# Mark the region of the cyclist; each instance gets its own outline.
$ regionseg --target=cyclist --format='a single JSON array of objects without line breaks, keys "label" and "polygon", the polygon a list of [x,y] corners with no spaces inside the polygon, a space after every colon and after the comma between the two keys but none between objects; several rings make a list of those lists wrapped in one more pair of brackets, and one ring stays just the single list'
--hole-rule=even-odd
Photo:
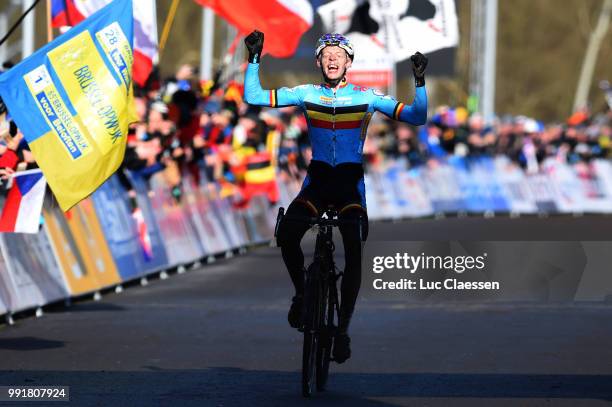
[{"label": "cyclist", "polygon": [[340,34],[326,34],[319,38],[315,49],[316,64],[321,70],[324,81],[321,85],[307,85],[269,90],[262,89],[259,79],[259,64],[263,48],[264,34],[256,30],[244,39],[249,53],[249,62],[245,77],[245,101],[250,104],[273,107],[300,106],[307,118],[312,151],[312,159],[300,192],[287,209],[286,216],[279,226],[277,239],[295,290],[288,316],[289,324],[298,329],[302,322],[302,307],[304,287],[304,258],[300,243],[308,227],[307,223],[291,221],[291,218],[319,216],[330,204],[337,208],[340,219],[352,219],[356,222],[345,222],[339,227],[342,237],[345,255],[345,269],[341,284],[341,297],[338,327],[334,338],[333,357],[336,362],[342,363],[350,357],[350,339],[348,335],[348,328],[361,283],[361,261],[363,245],[367,237],[367,219],[362,151],[369,121],[376,110],[391,118],[416,125],[422,125],[426,122],[427,102],[424,74],[428,59],[418,51],[411,57],[416,85],[415,97],[412,105],[402,103],[377,91],[347,83],[345,75],[354,58],[354,51],[350,42]]}]

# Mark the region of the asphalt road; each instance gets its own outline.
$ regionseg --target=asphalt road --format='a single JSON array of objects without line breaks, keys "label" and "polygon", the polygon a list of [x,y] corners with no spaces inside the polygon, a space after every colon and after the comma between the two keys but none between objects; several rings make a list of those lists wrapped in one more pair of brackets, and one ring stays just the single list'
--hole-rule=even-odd
[{"label": "asphalt road", "polygon": [[[153,280],[147,287],[132,287],[119,294],[107,294],[99,301],[87,301],[46,311],[42,318],[17,319],[15,326],[0,325],[0,385],[70,385],[71,403],[49,403],[45,405],[102,406],[300,406],[595,406],[612,405],[612,304],[498,303],[476,302],[457,303],[407,302],[371,289],[371,277],[366,275],[351,329],[354,356],[344,365],[333,364],[328,390],[307,401],[300,396],[301,335],[287,326],[286,314],[292,292],[277,249],[266,247],[164,280]],[[429,220],[371,224],[370,240],[506,239],[607,239],[606,231],[612,231],[612,217],[583,217],[579,218],[467,219]]]}]

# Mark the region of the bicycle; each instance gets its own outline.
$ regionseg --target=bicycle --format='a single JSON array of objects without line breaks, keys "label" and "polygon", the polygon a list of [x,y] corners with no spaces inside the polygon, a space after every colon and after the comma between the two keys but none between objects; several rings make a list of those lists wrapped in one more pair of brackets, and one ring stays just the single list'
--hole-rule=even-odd
[{"label": "bicycle", "polygon": [[[304,397],[311,397],[316,383],[317,392],[325,390],[329,373],[329,365],[332,360],[331,350],[339,312],[337,281],[344,274],[335,267],[334,257],[333,228],[347,222],[352,223],[356,220],[339,220],[337,210],[330,207],[319,217],[292,217],[286,219],[305,222],[318,228],[313,261],[306,270],[303,309],[303,326],[299,330],[304,333],[304,340],[302,358],[302,393]],[[284,208],[280,207],[278,213],[274,235],[276,238],[279,225],[284,216]]]}]

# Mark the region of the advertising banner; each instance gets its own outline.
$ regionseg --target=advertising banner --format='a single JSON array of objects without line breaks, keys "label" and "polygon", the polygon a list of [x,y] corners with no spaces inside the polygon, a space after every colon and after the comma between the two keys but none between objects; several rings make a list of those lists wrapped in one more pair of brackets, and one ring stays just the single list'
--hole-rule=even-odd
[{"label": "advertising banner", "polygon": [[[137,193],[136,199],[138,208],[140,211],[136,213],[132,210],[130,215],[136,227],[136,233],[143,256],[148,260],[145,262],[147,270],[158,270],[157,264],[162,263],[165,265],[169,265],[168,253],[165,245],[163,236],[158,221],[155,216],[152,203],[150,197],[154,192],[151,191],[149,184],[145,179],[128,172],[134,189]],[[143,222],[146,227],[146,233],[145,240],[139,233],[138,224]],[[115,185],[121,192],[124,196],[126,195],[118,180]],[[155,255],[159,251],[160,255],[159,258]],[[149,246],[151,250],[147,250]]]},{"label": "advertising banner", "polygon": [[387,219],[391,219],[399,216],[398,211],[394,202],[395,198],[391,193],[383,172],[378,169],[371,168],[368,174],[366,190],[366,201],[368,208],[368,214],[370,214],[370,209],[372,209],[373,219],[378,219],[378,214]]},{"label": "advertising banner", "polygon": [[43,305],[69,296],[69,291],[66,282],[52,251],[51,245],[44,233],[32,234],[16,234],[1,234],[0,240],[5,266],[9,274],[13,289],[8,306],[12,312]]},{"label": "advertising banner", "polygon": [[244,215],[250,243],[257,244],[265,242],[269,240],[273,237],[274,229],[276,218],[276,214],[272,215],[273,211],[264,195],[257,195],[251,198],[250,206],[240,212]]},{"label": "advertising banner", "polygon": [[95,291],[103,287],[101,282],[97,280],[95,275],[92,270],[88,270],[87,265],[90,261],[83,258],[89,254],[86,252],[82,254],[79,250],[79,246],[64,214],[56,204],[51,204],[45,203],[43,210],[43,216],[45,220],[44,230],[50,241],[57,260],[63,273],[71,295],[75,296]]},{"label": "advertising banner", "polygon": [[370,171],[364,175],[367,211],[369,220],[377,220],[383,218],[384,214],[381,210],[378,204],[378,200],[376,194],[375,181],[372,175],[372,171]]},{"label": "advertising banner", "polygon": [[170,265],[178,265],[194,261],[204,257],[204,249],[199,240],[193,225],[183,208],[182,203],[178,203],[172,195],[168,186],[165,182],[161,173],[156,173],[150,180],[152,193],[150,199],[151,205],[155,219],[159,227]]},{"label": "advertising banner", "polygon": [[527,184],[531,190],[531,194],[534,198],[538,211],[544,213],[557,213],[558,209],[556,202],[560,200],[557,194],[557,191],[552,184],[546,174],[532,174],[526,175]]},{"label": "advertising banner", "polygon": [[612,165],[609,160],[598,159],[592,161],[593,168],[598,177],[599,183],[601,188],[609,199],[612,199]]},{"label": "advertising banner", "polygon": [[546,159],[542,165],[542,170],[547,176],[552,187],[555,191],[555,204],[560,213],[574,213],[583,212],[586,207],[586,202],[584,192],[581,184],[573,168],[566,164],[553,159]]},{"label": "advertising banner", "polygon": [[284,179],[283,180],[281,176],[277,183],[279,188],[279,204],[286,209],[290,204],[292,200],[296,197],[300,190],[301,186],[299,182],[292,180],[288,179]]},{"label": "advertising banner", "polygon": [[11,276],[7,267],[3,252],[4,251],[0,250],[0,315],[10,312],[10,303],[17,303],[17,293]]},{"label": "advertising banner", "polygon": [[119,283],[121,279],[119,275],[108,246],[104,237],[96,214],[91,199],[87,198],[79,203],[78,205],[69,211],[72,216],[67,216],[68,223],[79,249],[83,255],[87,269],[96,276],[96,279],[105,287]]},{"label": "advertising banner", "polygon": [[489,192],[489,196],[492,202],[493,211],[502,213],[510,211],[510,203],[507,196],[505,194],[498,175],[494,159],[490,157],[484,157],[479,160],[479,169],[486,183],[486,188]]},{"label": "advertising banner", "polygon": [[217,198],[213,198],[212,195],[208,194],[206,195],[202,195],[199,204],[199,209],[200,219],[205,227],[206,235],[205,240],[209,248],[209,252],[212,254],[222,253],[230,248],[230,243],[224,230],[224,226],[221,218],[215,215],[215,202]]},{"label": "advertising banner", "polygon": [[[0,317],[8,312],[8,309],[6,305],[6,298],[8,298],[8,291],[3,285],[2,277],[0,277]],[[7,273],[4,269],[0,268],[0,275]]]},{"label": "advertising banner", "polygon": [[445,163],[431,160],[428,164],[428,166],[421,171],[425,188],[431,202],[434,213],[454,213],[467,209],[463,198],[464,194],[458,182],[454,167]]},{"label": "advertising banner", "polygon": [[588,163],[576,163],[573,167],[582,189],[583,203],[583,211],[593,213],[612,213],[612,193],[610,181],[610,176],[612,169],[609,161],[605,160],[594,160]]},{"label": "advertising banner", "polygon": [[433,215],[433,209],[430,201],[426,193],[420,177],[420,171],[416,168],[412,168],[407,171],[400,172],[398,181],[399,181],[398,190],[404,194],[409,206],[408,217],[420,217]]},{"label": "advertising banner", "polygon": [[215,237],[213,236],[215,232],[212,228],[206,229],[210,225],[203,221],[204,214],[203,211],[203,207],[207,204],[201,201],[206,199],[203,194],[192,181],[191,177],[184,177],[182,182],[184,195],[181,203],[185,212],[192,224],[204,254],[207,255],[212,253],[210,239]]},{"label": "advertising banner", "polygon": [[466,160],[469,168],[469,181],[470,189],[465,199],[468,211],[478,213],[491,212],[502,213],[510,211],[510,205],[507,198],[503,194],[503,190],[499,181],[494,161],[488,157],[480,157]]},{"label": "advertising banner", "polygon": [[401,188],[397,188],[401,184],[400,177],[405,171],[396,165],[393,165],[386,169],[383,176],[379,178],[383,192],[388,195],[388,199],[391,204],[391,212],[387,215],[393,218],[402,218],[411,216],[410,205],[409,201],[406,197]]},{"label": "advertising banner", "polygon": [[[150,245],[150,251],[145,247],[138,234],[136,222],[129,209],[125,191],[115,176],[108,179],[92,196],[92,200],[102,231],[122,280],[126,281],[145,274],[150,271],[158,270],[167,265],[167,259],[165,249],[161,241],[155,222],[146,225],[147,240]],[[147,202],[146,196],[140,201]]]},{"label": "advertising banner", "polygon": [[3,251],[0,249],[0,315],[9,312],[11,303],[17,303],[17,292],[13,280],[9,271],[5,260]]},{"label": "advertising banner", "polygon": [[217,218],[221,219],[224,230],[228,238],[229,248],[236,248],[248,244],[248,237],[244,221],[232,207],[229,198],[219,198],[212,200],[212,208]]},{"label": "advertising banner", "polygon": [[529,214],[537,213],[537,206],[531,190],[527,185],[526,176],[519,166],[512,162],[506,156],[499,156],[494,159],[496,175],[499,181],[501,190],[503,195],[507,201],[511,212]]}]

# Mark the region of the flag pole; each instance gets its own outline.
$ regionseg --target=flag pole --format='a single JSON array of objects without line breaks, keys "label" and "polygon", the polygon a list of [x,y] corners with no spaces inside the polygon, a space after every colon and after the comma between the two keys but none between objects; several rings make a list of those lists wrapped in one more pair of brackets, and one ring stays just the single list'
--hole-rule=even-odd
[{"label": "flag pole", "polygon": [[202,31],[201,50],[200,73],[200,80],[210,80],[213,76],[213,65],[214,37],[214,13],[209,7],[203,7],[202,12]]},{"label": "flag pole", "polygon": [[172,25],[175,17],[176,13],[180,0],[173,0],[167,17],[165,21],[159,46],[159,58],[160,60],[165,47],[169,34]]},{"label": "flag pole", "polygon": [[7,32],[0,40],[0,46],[5,43],[15,30],[16,30],[26,17],[35,7],[39,2],[41,0],[35,0],[28,9],[24,11],[24,12]]},{"label": "flag pole", "polygon": [[236,73],[236,69],[232,68],[227,70],[230,66],[232,62],[234,56],[239,42],[243,35],[238,31],[237,31],[224,57],[222,62],[222,66],[221,70],[225,72],[225,82],[229,82]]},{"label": "flag pole", "polygon": [[47,0],[46,3],[46,13],[47,33],[47,43],[51,42],[53,39],[53,30],[52,26],[51,9],[51,0]]},{"label": "flag pole", "polygon": [[25,18],[23,23],[22,34],[22,59],[24,59],[30,55],[34,52],[35,40],[35,9],[31,9],[31,13],[28,9],[30,3],[35,5],[37,3],[30,0],[26,1],[23,1],[22,5],[24,13],[25,12],[29,14]]},{"label": "flag pole", "polygon": [[238,44],[242,36],[243,35],[239,32],[238,31],[231,43],[225,56],[224,61],[227,64],[229,64],[235,53]]}]

